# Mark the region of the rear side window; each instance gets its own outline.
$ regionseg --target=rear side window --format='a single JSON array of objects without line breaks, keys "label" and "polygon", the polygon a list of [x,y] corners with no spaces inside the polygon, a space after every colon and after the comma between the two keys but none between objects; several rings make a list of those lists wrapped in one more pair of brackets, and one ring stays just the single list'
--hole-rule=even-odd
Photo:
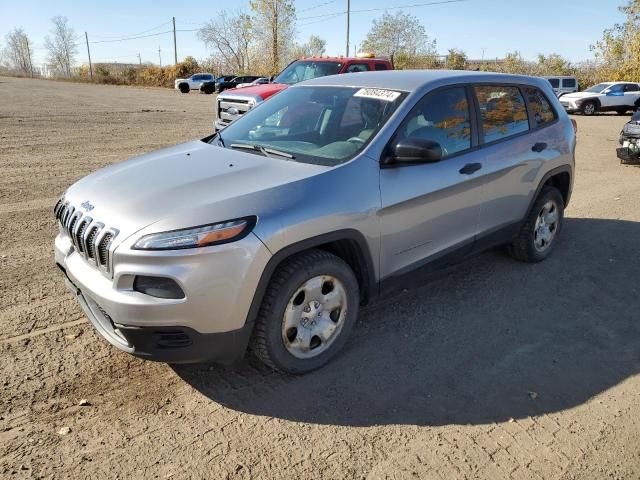
[{"label": "rear side window", "polygon": [[383,63],[375,63],[375,70],[380,71],[389,69],[387,64]]},{"label": "rear side window", "polygon": [[625,92],[632,92],[639,91],[640,89],[640,88],[638,85],[634,84],[628,84],[626,85],[625,86]]},{"label": "rear side window", "polygon": [[562,82],[563,88],[575,88],[576,86],[576,80],[574,79],[563,79]]},{"label": "rear side window", "polygon": [[438,142],[443,150],[443,156],[446,157],[471,148],[471,128],[469,108],[465,87],[454,87],[434,92],[429,94],[421,100],[407,117],[398,134],[400,139],[405,138],[419,138]]},{"label": "rear side window", "polygon": [[369,70],[368,66],[365,64],[352,64],[347,67],[345,73],[364,72]]},{"label": "rear side window", "polygon": [[478,86],[474,88],[478,101],[481,117],[481,125],[484,136],[484,142],[488,143],[502,139],[524,132],[529,129],[528,116],[523,97],[516,86]]},{"label": "rear side window", "polygon": [[533,128],[541,126],[554,121],[556,117],[555,111],[554,111],[545,95],[539,90],[533,87],[525,87],[523,90],[529,104],[533,118]]},{"label": "rear side window", "polygon": [[556,78],[552,78],[554,79],[548,79],[549,83],[551,84],[552,88],[559,88],[560,84],[560,80]]}]

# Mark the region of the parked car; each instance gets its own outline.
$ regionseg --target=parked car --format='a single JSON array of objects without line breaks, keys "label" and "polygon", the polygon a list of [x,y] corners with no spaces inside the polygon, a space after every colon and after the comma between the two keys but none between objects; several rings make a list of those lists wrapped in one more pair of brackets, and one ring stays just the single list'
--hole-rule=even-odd
[{"label": "parked car", "polygon": [[589,116],[599,112],[614,111],[622,115],[640,106],[640,84],[632,82],[606,82],[595,85],[584,91],[564,95],[560,98],[560,102],[567,112],[571,113],[580,112],[585,115]]},{"label": "parked car", "polygon": [[393,66],[389,60],[375,57],[371,54],[352,58],[338,57],[312,57],[293,61],[269,84],[254,86],[227,92],[217,97],[217,116],[214,120],[214,131],[220,130],[252,108],[273,95],[282,91],[290,86],[302,81],[329,75],[369,71],[392,70]]},{"label": "parked car", "polygon": [[578,82],[576,78],[572,76],[547,76],[543,78],[545,78],[549,81],[557,97],[559,97],[567,93],[577,92],[579,88]]},{"label": "parked car", "polygon": [[236,86],[236,88],[241,88],[250,86],[266,84],[270,82],[269,78],[265,77],[261,77],[249,83],[242,83]]},{"label": "parked car", "polygon": [[253,75],[246,75],[242,76],[238,76],[228,81],[222,82],[216,84],[216,92],[219,93],[224,91],[228,89],[232,89],[237,87],[238,85],[243,84],[250,83],[262,77]]},{"label": "parked car", "polygon": [[215,75],[208,73],[197,73],[186,79],[176,79],[174,83],[174,88],[178,90],[182,93],[187,93],[191,90],[200,90],[203,83],[208,82],[215,81]]},{"label": "parked car", "polygon": [[205,82],[201,87],[201,92],[208,94],[212,94],[217,91],[216,89],[216,85],[222,82],[226,82],[231,80],[237,76],[235,75],[222,75],[224,76],[216,77],[215,81]]},{"label": "parked car", "polygon": [[617,150],[617,156],[620,160],[622,164],[633,165],[640,165],[640,111],[636,111],[629,122],[625,124],[620,134],[619,142],[620,146]]},{"label": "parked car", "polygon": [[387,291],[414,281],[408,274],[436,269],[496,245],[505,245],[516,260],[535,263],[546,259],[556,247],[572,189],[576,140],[574,126],[558,102],[548,82],[540,78],[475,72],[427,71],[397,71],[315,78],[285,90],[215,135],[111,165],[73,184],[56,204],[54,212],[61,229],[55,241],[55,258],[68,286],[99,333],[115,347],[146,359],[168,362],[232,361],[242,356],[248,346],[266,364],[280,371],[300,374],[323,366],[344,346],[358,316],[358,309]]}]

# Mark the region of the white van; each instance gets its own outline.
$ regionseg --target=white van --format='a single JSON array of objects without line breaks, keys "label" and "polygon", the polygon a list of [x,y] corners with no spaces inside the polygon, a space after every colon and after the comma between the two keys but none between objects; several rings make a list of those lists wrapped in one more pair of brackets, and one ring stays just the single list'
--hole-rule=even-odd
[{"label": "white van", "polygon": [[559,97],[567,93],[573,93],[578,91],[578,83],[576,78],[572,76],[546,76],[542,78],[547,79],[550,83],[557,97]]}]

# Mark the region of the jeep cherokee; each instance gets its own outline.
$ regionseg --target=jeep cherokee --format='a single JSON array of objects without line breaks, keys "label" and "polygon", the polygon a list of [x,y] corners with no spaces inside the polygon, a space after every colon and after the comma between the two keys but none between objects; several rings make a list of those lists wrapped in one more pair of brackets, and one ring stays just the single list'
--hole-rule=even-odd
[{"label": "jeep cherokee", "polygon": [[118,348],[144,358],[168,362],[233,361],[243,355],[248,346],[265,364],[284,372],[303,373],[322,366],[343,347],[355,323],[359,308],[418,269],[439,267],[496,245],[507,245],[511,255],[520,261],[537,262],[547,258],[556,245],[571,192],[574,168],[575,130],[546,80],[531,77],[473,72],[421,71],[387,71],[319,78],[296,85],[257,107],[218,134],[102,168],[71,186],[53,209],[61,229],[55,241],[55,259],[86,315],[103,337]]}]

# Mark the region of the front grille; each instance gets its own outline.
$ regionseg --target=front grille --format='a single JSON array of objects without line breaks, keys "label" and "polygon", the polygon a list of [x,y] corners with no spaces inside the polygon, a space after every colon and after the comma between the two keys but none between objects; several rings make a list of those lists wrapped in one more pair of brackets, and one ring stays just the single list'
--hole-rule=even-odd
[{"label": "front grille", "polygon": [[[241,116],[252,108],[254,100],[243,98],[237,98],[233,96],[223,97],[225,96],[218,96],[218,118],[225,123],[230,123]],[[233,109],[231,113],[228,110]]]},{"label": "front grille", "polygon": [[54,208],[54,214],[59,223],[62,230],[68,235],[76,250],[87,262],[97,267],[105,273],[111,273],[111,253],[110,248],[114,238],[118,235],[118,230],[113,228],[106,228],[104,224],[98,221],[61,199]]}]

